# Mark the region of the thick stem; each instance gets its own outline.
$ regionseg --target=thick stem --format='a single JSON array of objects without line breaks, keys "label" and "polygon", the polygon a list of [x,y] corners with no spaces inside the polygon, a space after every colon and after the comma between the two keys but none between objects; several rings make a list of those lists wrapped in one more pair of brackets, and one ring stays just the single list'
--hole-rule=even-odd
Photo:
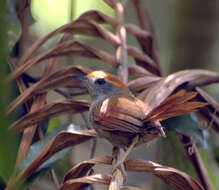
[{"label": "thick stem", "polygon": [[[120,169],[116,169],[115,173],[114,171],[113,174],[112,179],[109,186],[109,190],[120,190],[120,189],[123,184],[124,179],[123,172],[125,172],[125,169],[123,164],[121,167],[121,171]],[[121,160],[124,155],[124,151],[120,148],[118,148],[114,147],[113,150],[113,164],[112,162],[113,167],[117,164],[119,160]]]}]

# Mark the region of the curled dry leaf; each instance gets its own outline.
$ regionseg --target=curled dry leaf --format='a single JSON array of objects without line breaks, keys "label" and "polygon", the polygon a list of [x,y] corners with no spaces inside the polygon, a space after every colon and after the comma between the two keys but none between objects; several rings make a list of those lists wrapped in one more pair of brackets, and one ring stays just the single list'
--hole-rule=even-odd
[{"label": "curled dry leaf", "polygon": [[64,87],[65,85],[69,85],[74,83],[75,81],[76,80],[71,77],[72,74],[80,74],[85,75],[90,72],[91,72],[91,70],[83,67],[81,66],[68,66],[55,72],[48,76],[43,78],[37,82],[27,89],[10,104],[9,107],[8,111],[9,113],[15,109],[15,108],[23,103],[35,95],[35,94],[50,90],[51,89],[52,89],[60,87]]},{"label": "curled dry leaf", "polygon": [[187,83],[186,88],[190,90],[191,89],[193,89],[198,86],[200,87],[203,86],[215,83],[219,83],[219,73],[218,75],[206,77],[204,78],[200,78],[196,80],[188,82],[188,85]]},{"label": "curled dry leaf", "polygon": [[135,92],[139,92],[145,89],[147,89],[153,86],[163,78],[159,77],[156,76],[151,75],[149,75],[151,76],[146,76],[138,78],[133,80],[128,83],[128,87],[129,87],[131,91]]},{"label": "curled dry leaf", "polygon": [[[25,71],[31,66],[45,59],[55,56],[60,56],[67,55],[71,54],[77,56],[92,57],[100,59],[114,66],[116,66],[112,55],[103,51],[93,48],[81,42],[72,42],[74,44],[70,45],[71,42],[64,42],[58,44],[57,46],[30,59],[33,53],[46,41],[56,34],[62,32],[67,32],[73,34],[83,34],[101,37],[108,41],[115,47],[116,47],[120,44],[120,40],[113,34],[102,27],[97,23],[106,23],[116,27],[118,24],[117,20],[102,13],[97,11],[88,11],[81,15],[78,19],[59,28],[55,30],[41,39],[34,43],[28,51],[19,61],[17,65],[18,67],[9,75],[9,80],[15,79]],[[133,56],[137,63],[138,64],[146,68],[150,71],[156,73],[158,72],[156,66],[147,54],[142,53],[134,47],[128,47],[128,53]],[[144,44],[150,39],[150,35],[146,32],[138,27],[134,25],[127,25],[126,30],[136,36],[145,51]]]},{"label": "curled dry leaf", "polygon": [[75,56],[80,56],[99,59],[115,67],[116,67],[116,60],[114,56],[107,52],[102,50],[97,49],[80,41],[73,40],[69,40],[61,43],[57,45],[57,46],[46,51],[41,53],[30,59],[23,64],[18,66],[9,76],[9,80],[12,80],[19,76],[32,66],[37,63],[38,63],[43,60],[58,56],[70,55]]},{"label": "curled dry leaf", "polygon": [[66,113],[77,113],[81,112],[88,111],[89,107],[89,102],[83,101],[79,101],[67,99],[61,99],[45,105],[39,109],[29,113],[25,115],[21,118],[14,122],[10,127],[10,129],[13,129],[17,131],[17,132],[21,132],[22,131],[29,126],[39,123],[49,118]]},{"label": "curled dry leaf", "polygon": [[[147,114],[149,113],[163,102],[176,88],[185,83],[191,81],[201,78],[218,75],[217,73],[209,71],[203,70],[193,69],[195,70],[185,70],[174,73],[166,77],[165,77],[161,80],[155,85],[154,85],[146,95],[145,97],[140,96],[143,100],[145,102],[148,104]],[[144,92],[145,91],[141,92],[144,93]]]},{"label": "curled dry leaf", "polygon": [[204,109],[200,110],[200,112],[209,122],[209,126],[213,128],[218,134],[219,132],[219,104],[212,98],[203,90],[197,87],[196,90],[204,101],[205,101],[210,105]]},{"label": "curled dry leaf", "polygon": [[165,166],[152,162],[153,161],[139,160],[130,159],[124,162],[127,170],[142,172],[150,172],[154,174],[156,176],[162,179],[166,183],[172,187],[177,190],[204,190],[204,189],[197,181],[187,174],[185,173],[170,167]]},{"label": "curled dry leaf", "polygon": [[[107,23],[113,26],[116,26],[117,24],[117,20],[102,13],[98,11],[92,10],[90,11],[88,11],[83,14],[77,19],[76,20],[66,24],[62,26],[51,32],[42,38],[35,42],[21,58],[18,62],[17,66],[18,65],[22,64],[28,60],[36,50],[37,50],[49,39],[53,36],[59,33],[70,33],[76,28],[74,28],[75,23],[80,23],[81,20],[85,20],[94,21],[98,23]],[[85,31],[84,29],[83,31]]]},{"label": "curled dry leaf", "polygon": [[19,173],[13,182],[13,184],[10,184],[11,189],[16,189],[17,185],[24,182],[24,180],[30,177],[42,164],[56,153],[68,147],[77,145],[82,143],[93,138],[98,137],[97,133],[93,130],[82,130],[80,131],[67,132],[65,131],[61,132],[51,139],[49,142],[36,157],[30,164]]},{"label": "curled dry leaf", "polygon": [[[151,161],[141,160],[130,159],[126,161],[125,160],[125,164],[126,170],[130,171],[145,172],[149,172],[162,179],[166,183],[177,190],[203,190],[203,187],[194,179],[190,176],[185,173],[173,168],[161,165]],[[87,178],[83,178],[92,167],[97,164],[104,164],[111,165],[112,163],[112,157],[108,156],[101,156],[80,163],[75,166],[66,174],[64,178],[62,187],[67,186],[70,188],[70,184],[74,187],[73,183],[74,184],[76,180],[76,178],[78,178],[77,183],[81,178],[85,179]],[[86,179],[83,183],[87,184]]]},{"label": "curled dry leaf", "polygon": [[116,35],[109,31],[105,29],[105,28],[94,21],[86,21],[92,26],[94,27],[91,29],[95,29],[96,32],[98,37],[101,37],[106,40],[115,47],[117,47],[121,43],[119,38]]},{"label": "curled dry leaf", "polygon": [[111,180],[111,176],[110,175],[94,174],[96,175],[92,175],[79,178],[73,179],[71,179],[67,181],[63,184],[61,186],[59,189],[60,190],[82,190],[89,184],[102,184],[107,185],[109,184]]},{"label": "curled dry leaf", "polygon": [[79,20],[81,19],[92,20],[99,23],[105,23],[109,24],[113,26],[117,26],[118,22],[117,19],[111,17],[107,15],[102,13],[102,12],[91,10],[92,11],[88,11],[80,16],[78,19]]},{"label": "curled dry leaf", "polygon": [[142,49],[145,54],[150,56],[152,59],[152,51],[151,53],[152,49],[153,41],[151,34],[149,32],[142,29],[135,25],[131,24],[125,24],[127,32],[131,33],[131,34],[135,35],[135,36],[139,43]]},{"label": "curled dry leaf", "polygon": [[129,66],[128,67],[129,75],[137,77],[149,76],[153,76],[153,74],[147,71],[147,70],[140,66],[136,65],[131,65]]},{"label": "curled dry leaf", "polygon": [[[17,64],[17,68],[10,74],[9,79],[10,80],[14,79],[25,71],[21,71],[26,69],[36,62],[41,61],[48,56],[48,57],[53,55],[50,54],[57,49],[61,48],[62,44],[59,44],[54,48],[37,56],[35,56],[35,60],[32,60],[32,64],[30,60],[30,58],[36,50],[37,50],[49,39],[55,35],[59,33],[66,33],[66,32],[74,34],[75,33],[90,35],[93,35],[105,38],[107,40],[112,44],[115,45],[119,43],[118,39],[112,34],[108,32],[104,29],[96,24],[94,23],[106,23],[116,27],[117,23],[117,20],[98,11],[95,11],[91,10],[93,11],[88,11],[80,16],[79,18],[74,21],[64,25],[57,29],[53,31],[44,37],[35,42],[18,62]],[[84,52],[78,52],[78,54],[82,54]],[[61,51],[60,55],[65,53]],[[22,67],[21,65],[25,65],[24,64],[26,65]]]},{"label": "curled dry leaf", "polygon": [[81,162],[73,167],[73,168],[68,171],[65,176],[63,180],[63,183],[71,179],[77,178],[85,176],[90,169],[94,166],[98,164],[104,164],[111,165],[112,163],[112,157],[110,156],[101,156],[85,161]]},{"label": "curled dry leaf", "polygon": [[127,50],[128,55],[132,56],[134,59],[137,65],[141,66],[141,67],[145,68],[149,71],[155,74],[157,74],[158,70],[157,71],[157,67],[153,60],[146,54],[145,54],[139,50],[135,47],[131,46],[129,46],[128,45]]}]

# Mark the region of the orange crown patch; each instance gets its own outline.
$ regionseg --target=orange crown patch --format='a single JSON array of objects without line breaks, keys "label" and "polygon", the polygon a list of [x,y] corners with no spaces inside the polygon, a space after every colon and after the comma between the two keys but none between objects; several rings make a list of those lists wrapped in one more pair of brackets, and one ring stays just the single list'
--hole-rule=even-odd
[{"label": "orange crown patch", "polygon": [[90,73],[86,76],[89,78],[103,78],[107,80],[109,82],[115,85],[116,86],[123,88],[124,88],[128,87],[120,80],[115,76],[109,73],[107,73],[103,71],[94,71]]}]

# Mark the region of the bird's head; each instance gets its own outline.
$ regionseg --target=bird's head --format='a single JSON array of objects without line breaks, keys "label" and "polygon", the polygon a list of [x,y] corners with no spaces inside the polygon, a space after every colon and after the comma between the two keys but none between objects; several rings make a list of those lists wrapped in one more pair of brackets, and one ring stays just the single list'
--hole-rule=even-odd
[{"label": "bird's head", "polygon": [[94,100],[100,101],[102,100],[116,94],[120,94],[128,91],[128,89],[126,85],[120,80],[115,76],[109,73],[102,71],[94,71],[85,76],[80,75],[75,77],[75,75],[72,77],[74,77],[81,81],[86,87],[93,101]]}]

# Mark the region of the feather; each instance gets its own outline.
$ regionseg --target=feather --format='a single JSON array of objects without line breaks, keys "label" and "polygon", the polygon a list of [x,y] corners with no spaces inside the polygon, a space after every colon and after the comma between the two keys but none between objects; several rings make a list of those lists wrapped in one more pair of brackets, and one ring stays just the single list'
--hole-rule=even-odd
[{"label": "feather", "polygon": [[109,73],[107,73],[103,71],[94,71],[90,73],[86,76],[89,78],[103,78],[109,82],[121,88],[127,88],[127,86],[117,77]]},{"label": "feather", "polygon": [[115,96],[116,97],[111,97],[105,100],[93,108],[92,112],[93,116],[94,123],[97,125],[101,125],[101,128],[105,130],[112,131],[120,131],[134,133],[139,133],[143,131],[144,123],[143,119],[145,115],[140,106],[139,106],[134,102],[135,98],[131,96],[127,97],[123,97]]},{"label": "feather", "polygon": [[196,101],[190,101],[198,94],[195,92],[186,92],[185,90],[181,90],[174,94],[165,100],[161,105],[156,108],[150,113],[148,115],[145,119],[145,121],[149,121],[151,122],[156,121],[160,121],[173,117],[188,113],[196,111],[197,108],[203,107],[207,105],[207,103],[204,103]]}]

